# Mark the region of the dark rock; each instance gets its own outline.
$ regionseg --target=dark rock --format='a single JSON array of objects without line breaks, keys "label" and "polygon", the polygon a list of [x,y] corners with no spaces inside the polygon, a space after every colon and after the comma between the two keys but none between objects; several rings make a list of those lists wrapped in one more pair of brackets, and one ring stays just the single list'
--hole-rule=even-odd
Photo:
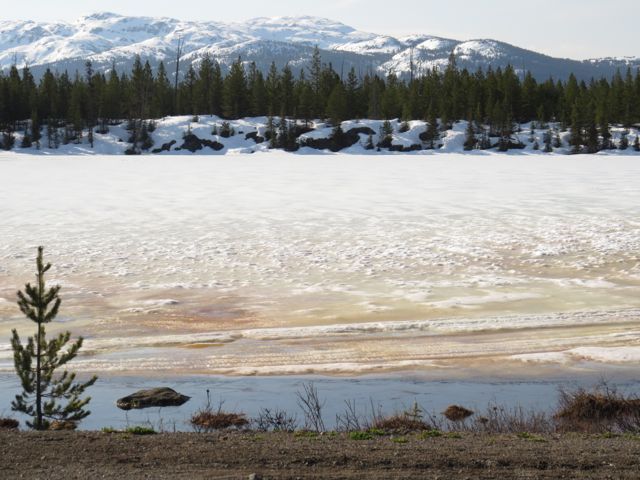
[{"label": "dark rock", "polygon": [[178,393],[172,389],[168,388],[154,388],[156,389],[142,390],[117,400],[116,406],[122,410],[141,409],[155,407],[180,406],[188,401],[190,397]]},{"label": "dark rock", "polygon": [[170,141],[172,142],[165,143],[159,148],[152,150],[152,153],[156,154],[161,152],[164,151],[170,151],[172,146],[178,143],[174,140]]},{"label": "dark rock", "polygon": [[407,152],[415,151],[419,151],[422,150],[422,146],[418,144],[413,144],[408,147],[405,147],[404,151]]},{"label": "dark rock", "polygon": [[300,143],[301,146],[315,149],[320,150],[330,150],[334,151],[334,143],[331,138],[320,138],[316,139],[309,138],[303,139]]},{"label": "dark rock", "polygon": [[253,139],[256,144],[260,144],[264,142],[265,138],[261,136],[259,136],[257,131],[255,132],[251,132],[246,134],[245,136],[245,140]]},{"label": "dark rock", "polygon": [[179,148],[188,150],[193,153],[202,149],[203,148],[201,140],[197,136],[193,134],[186,134],[183,139],[184,140],[182,146]]},{"label": "dark rock", "polygon": [[191,133],[184,136],[184,141],[180,148],[188,150],[194,153],[197,151],[202,150],[205,146],[210,148],[216,151],[221,151],[224,147],[221,143],[204,139],[201,139],[195,135]]},{"label": "dark rock", "polygon": [[203,145],[212,149],[215,151],[219,151],[223,149],[224,145],[216,141],[212,141],[204,139],[201,141]]},{"label": "dark rock", "polygon": [[307,125],[307,126],[296,125],[294,132],[295,137],[297,138],[304,134],[315,130],[311,127]]},{"label": "dark rock", "polygon": [[347,134],[351,135],[352,134],[356,134],[375,135],[375,131],[369,127],[364,126],[362,127],[358,127],[348,130]]},{"label": "dark rock", "polygon": [[335,130],[331,137],[327,138],[313,139],[307,139],[300,145],[321,150],[329,150],[333,152],[337,152],[355,145],[360,139],[360,134],[371,135],[375,133],[370,127],[357,127],[344,132],[341,129]]}]

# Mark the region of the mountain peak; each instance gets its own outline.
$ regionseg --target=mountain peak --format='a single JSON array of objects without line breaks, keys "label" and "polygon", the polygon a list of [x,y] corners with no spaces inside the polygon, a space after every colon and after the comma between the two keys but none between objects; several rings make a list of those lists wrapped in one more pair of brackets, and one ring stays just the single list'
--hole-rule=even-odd
[{"label": "mountain peak", "polygon": [[106,12],[98,12],[87,15],[80,18],[80,20],[86,19],[87,20],[106,20],[114,18],[120,18],[124,16],[112,12],[108,12],[104,11]]},{"label": "mountain peak", "polygon": [[253,62],[265,71],[273,61],[280,66],[287,64],[300,70],[308,64],[313,46],[318,46],[322,51],[323,61],[340,67],[342,72],[354,67],[359,73],[368,72],[406,74],[413,69],[418,72],[446,65],[451,52],[456,52],[459,66],[475,71],[479,68],[526,64],[537,78],[566,78],[572,72],[582,79],[612,75],[616,68],[640,66],[640,59],[614,58],[581,62],[553,58],[490,39],[462,41],[421,34],[407,36],[402,38],[360,31],[346,24],[327,18],[312,16],[259,17],[244,22],[226,23],[211,21],[183,21],[170,18],[133,17],[106,11],[93,13],[72,22],[0,21],[0,69],[5,69],[14,64],[30,66],[36,75],[49,67],[55,70],[83,70],[85,60],[91,60],[97,70],[108,70],[114,61],[120,69],[128,69],[137,54],[155,66],[162,60],[174,58],[178,39],[184,40],[182,64],[187,69],[191,61],[198,63],[205,53],[215,58],[225,69],[240,56],[246,62]]}]

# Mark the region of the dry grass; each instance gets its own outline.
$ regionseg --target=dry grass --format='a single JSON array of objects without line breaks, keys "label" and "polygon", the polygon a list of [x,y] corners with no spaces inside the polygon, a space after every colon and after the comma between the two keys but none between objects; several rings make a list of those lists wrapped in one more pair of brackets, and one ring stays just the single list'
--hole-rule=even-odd
[{"label": "dry grass", "polygon": [[204,409],[197,412],[191,417],[190,422],[196,432],[209,432],[213,431],[233,428],[240,429],[249,425],[249,422],[245,415],[241,413],[233,413],[221,411],[213,411]]},{"label": "dry grass", "polygon": [[222,411],[223,403],[221,400],[216,410],[212,407],[210,390],[206,389],[207,401],[204,407],[193,414],[190,419],[190,424],[196,432],[204,432],[206,433],[218,430],[231,429],[240,429],[248,426],[250,423],[245,414],[228,412]]},{"label": "dry grass", "polygon": [[413,418],[403,413],[401,414],[396,414],[388,417],[378,418],[374,419],[371,426],[373,429],[380,430],[387,432],[398,433],[420,432],[422,431],[429,430],[433,427],[419,418]]},{"label": "dry grass", "polygon": [[468,428],[470,431],[493,434],[510,433],[520,433],[525,432],[541,434],[553,433],[556,429],[556,423],[552,417],[544,412],[533,410],[526,410],[521,407],[506,408],[498,405],[489,405],[486,411],[473,418]]},{"label": "dry grass", "polygon": [[468,418],[474,415],[475,412],[460,406],[456,405],[451,405],[442,413],[449,421],[454,422],[464,422]]},{"label": "dry grass", "polygon": [[56,431],[72,431],[77,429],[77,423],[70,421],[54,421],[49,425],[49,430]]},{"label": "dry grass", "polygon": [[594,433],[617,430],[628,431],[640,428],[640,399],[621,394],[605,385],[603,385],[591,391],[580,389],[573,391],[560,390],[559,405],[555,417],[558,422],[558,429],[562,431],[574,431]]}]

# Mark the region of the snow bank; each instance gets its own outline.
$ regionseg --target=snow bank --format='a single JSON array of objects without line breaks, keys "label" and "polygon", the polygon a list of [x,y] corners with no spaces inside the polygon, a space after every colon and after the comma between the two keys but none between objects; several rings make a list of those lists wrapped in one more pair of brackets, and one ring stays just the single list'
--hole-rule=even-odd
[{"label": "snow bank", "polygon": [[[175,116],[154,121],[156,128],[151,134],[153,145],[149,150],[139,153],[153,155],[205,155],[250,154],[270,151],[269,142],[264,140],[269,120],[265,117],[246,118],[232,121],[227,121],[215,116]],[[389,122],[393,130],[390,148],[379,148],[367,149],[369,135],[360,132],[358,141],[349,147],[342,149],[340,153],[359,155],[372,155],[396,153],[419,155],[445,153],[464,153],[473,155],[498,154],[495,148],[490,150],[473,150],[468,152],[464,150],[467,122],[463,121],[454,124],[451,129],[441,134],[440,140],[436,141],[436,149],[430,151],[420,137],[428,127],[425,121],[411,121],[403,128],[403,123],[396,119]],[[89,145],[86,132],[80,142],[61,145],[57,148],[50,148],[44,130],[39,149],[35,144],[30,148],[19,148],[24,134],[17,132],[14,152],[21,154],[60,155],[123,155],[132,146],[128,142],[131,135],[126,127],[126,123],[110,126],[107,134],[94,133],[94,148]],[[522,150],[509,150],[506,154],[514,155],[541,154],[544,146],[544,137],[549,128],[531,130],[531,124],[523,124],[519,133],[514,134],[514,140],[525,144]],[[325,122],[315,121],[308,124],[312,130],[299,136],[297,143],[303,147],[295,153],[302,154],[331,153],[327,150],[320,150],[303,146],[306,141],[329,139],[332,135],[334,128]],[[356,129],[374,131],[371,140],[375,147],[381,140],[382,120],[351,120],[342,122],[341,127],[344,132]],[[205,142],[217,142],[223,146],[219,151],[205,146],[200,150],[193,152],[183,147],[184,137],[189,131]],[[640,132],[637,128],[628,130],[629,147],[626,151],[614,150],[601,152],[597,155],[637,155],[633,148],[633,143]],[[554,153],[569,154],[568,132],[560,133],[562,146],[554,149]],[[226,121],[234,134],[226,139],[220,135],[220,128]],[[621,128],[612,128],[613,141],[618,145],[625,130]],[[276,130],[280,120],[275,117]],[[497,143],[497,139],[491,139],[493,144]],[[539,150],[534,149],[537,143]]]}]

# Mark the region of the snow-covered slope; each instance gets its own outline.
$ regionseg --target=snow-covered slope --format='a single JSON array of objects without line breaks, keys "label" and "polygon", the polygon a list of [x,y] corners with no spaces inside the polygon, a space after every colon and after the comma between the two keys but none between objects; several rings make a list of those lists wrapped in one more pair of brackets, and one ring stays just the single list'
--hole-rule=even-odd
[{"label": "snow-covered slope", "polygon": [[457,54],[459,66],[475,69],[479,67],[514,65],[518,69],[529,69],[539,78],[554,77],[565,78],[572,72],[581,78],[612,74],[617,67],[640,66],[640,59],[626,58],[611,58],[582,62],[553,58],[490,39],[461,41],[420,34],[400,38],[359,31],[340,22],[310,16],[258,18],[239,23],[204,22],[184,21],[169,18],[129,17],[111,13],[97,13],[69,22],[0,21],[0,68],[6,69],[15,62],[19,65],[28,64],[37,76],[47,67],[63,70],[81,69],[88,58],[98,69],[110,67],[114,62],[121,68],[128,68],[136,54],[148,59],[154,67],[161,59],[169,64],[174,60],[178,39],[184,40],[183,67],[207,54],[212,55],[225,67],[240,56],[247,62],[255,61],[260,68],[266,68],[273,61],[281,66],[287,63],[300,68],[308,63],[312,49],[317,45],[323,52],[323,60],[345,68],[354,67],[360,71],[374,70],[384,74],[393,71],[401,76],[411,70],[411,59],[416,71],[445,66],[452,51]]},{"label": "snow-covered slope", "polygon": [[[330,140],[334,129],[331,125],[320,121],[311,122],[297,140],[296,155],[335,153],[365,155],[380,155],[397,154],[428,155],[444,153],[463,153],[471,155],[505,155],[497,150],[497,138],[489,139],[493,149],[464,151],[464,145],[468,123],[464,121],[456,122],[451,129],[441,133],[432,148],[422,138],[428,124],[419,120],[409,122],[404,126],[399,119],[390,121],[392,132],[386,145],[381,144],[383,120],[351,120],[342,122],[341,127],[346,136],[352,138],[337,149],[333,149]],[[255,154],[273,151],[265,138],[268,127],[268,120],[265,116],[228,121],[215,116],[174,116],[153,121],[155,127],[150,134],[153,145],[145,150],[137,149],[136,153],[144,155],[198,155]],[[89,144],[86,130],[81,139],[65,144],[61,143],[63,134],[61,130],[56,138],[59,145],[55,147],[56,139],[50,143],[44,132],[39,145],[35,144],[28,148],[21,147],[24,131],[15,132],[15,145],[12,151],[18,154],[37,155],[120,155],[132,153],[131,135],[126,123],[111,126],[106,134],[95,133],[93,148]],[[559,129],[559,124],[552,124],[545,128],[538,128],[529,124],[523,124],[520,133],[514,133],[512,141],[522,143],[522,148],[508,151],[509,155],[550,155],[543,152],[545,134],[552,128]],[[597,155],[638,155],[633,146],[636,138],[640,138],[640,128],[625,129],[614,125],[611,130],[614,147],[620,146],[622,136],[626,135],[629,145],[626,150],[613,149],[601,152]],[[570,132],[557,130],[559,146],[553,146],[553,154],[569,154],[571,150],[569,143]],[[229,127],[230,135],[222,135],[222,127],[227,122]]]}]

